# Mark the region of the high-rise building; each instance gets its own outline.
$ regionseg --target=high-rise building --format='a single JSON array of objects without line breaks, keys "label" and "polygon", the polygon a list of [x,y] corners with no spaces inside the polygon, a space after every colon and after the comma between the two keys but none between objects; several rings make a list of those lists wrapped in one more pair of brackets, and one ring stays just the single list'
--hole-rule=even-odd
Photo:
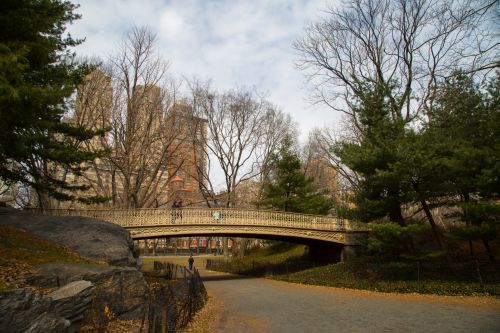
[{"label": "high-rise building", "polygon": [[[113,91],[110,77],[100,70],[95,70],[84,78],[84,82],[78,87],[75,105],[75,112],[71,121],[87,128],[95,130],[108,128],[111,124],[111,115],[113,103]],[[105,144],[101,141],[106,137],[92,139],[90,143],[93,148],[101,148]]]},{"label": "high-rise building", "polygon": [[338,173],[337,169],[328,163],[324,158],[320,157],[314,157],[308,161],[305,172],[307,177],[313,178],[313,183],[316,189],[322,191],[326,191],[329,195],[334,196],[339,196],[339,184]]},{"label": "high-rise building", "polygon": [[149,84],[147,85],[139,85],[134,88],[130,101],[126,111],[127,119],[126,123],[127,135],[132,137],[129,139],[140,138],[141,141],[149,139],[154,141],[162,124],[163,117],[164,103],[163,93],[159,86]]},{"label": "high-rise building", "polygon": [[183,193],[178,195],[179,199],[186,198],[191,201],[195,200],[199,198],[199,194],[206,176],[206,157],[205,150],[207,130],[207,121],[194,115],[192,108],[189,104],[183,101],[179,101],[173,105],[168,115],[167,124],[172,129],[178,134],[172,148],[172,162],[169,166],[169,175],[173,176],[169,190],[172,193],[176,191]]},{"label": "high-rise building", "polygon": [[[101,71],[95,71],[87,76],[78,90],[75,111],[71,121],[93,129],[112,128],[107,135],[93,139],[86,143],[90,149],[108,149],[111,156],[96,160],[86,165],[87,169],[83,175],[69,179],[72,183],[90,186],[90,190],[80,194],[85,197],[102,196],[111,199],[104,205],[118,208],[141,207],[154,207],[170,205],[173,200],[197,201],[194,197],[199,196],[200,190],[199,174],[205,175],[206,171],[205,149],[206,121],[193,115],[192,108],[185,102],[178,102],[167,108],[163,91],[155,85],[138,85],[124,103],[124,96],[114,96],[111,79]],[[134,198],[139,204],[130,204],[130,195],[141,198]],[[81,206],[77,203],[66,203],[62,206]]]}]

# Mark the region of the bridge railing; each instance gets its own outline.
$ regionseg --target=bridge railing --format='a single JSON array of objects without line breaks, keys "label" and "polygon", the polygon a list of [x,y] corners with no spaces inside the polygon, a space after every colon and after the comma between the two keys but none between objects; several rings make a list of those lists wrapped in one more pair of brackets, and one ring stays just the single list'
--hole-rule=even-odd
[{"label": "bridge railing", "polygon": [[353,226],[350,221],[337,217],[264,210],[248,210],[233,208],[186,208],[177,209],[89,209],[85,210],[75,209],[49,209],[36,212],[54,216],[78,216],[91,217],[107,221],[125,227],[133,227],[177,224],[181,225],[206,224],[215,225],[219,224],[234,225],[250,225],[285,227],[324,230],[352,230]]}]

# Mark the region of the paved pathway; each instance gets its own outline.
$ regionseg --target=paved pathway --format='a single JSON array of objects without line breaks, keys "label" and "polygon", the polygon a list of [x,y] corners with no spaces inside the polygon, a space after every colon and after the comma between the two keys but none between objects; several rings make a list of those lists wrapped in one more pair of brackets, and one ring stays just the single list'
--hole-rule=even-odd
[{"label": "paved pathway", "polygon": [[262,332],[277,333],[284,332],[288,333],[301,332],[307,333],[320,332],[330,333],[339,332],[447,332],[459,333],[486,332],[500,332],[500,307],[497,302],[493,304],[470,304],[458,298],[412,295],[396,295],[313,286],[305,286],[258,278],[246,278],[208,271],[200,270],[209,293],[213,296],[219,309],[219,317],[216,324],[217,332],[257,333]]}]

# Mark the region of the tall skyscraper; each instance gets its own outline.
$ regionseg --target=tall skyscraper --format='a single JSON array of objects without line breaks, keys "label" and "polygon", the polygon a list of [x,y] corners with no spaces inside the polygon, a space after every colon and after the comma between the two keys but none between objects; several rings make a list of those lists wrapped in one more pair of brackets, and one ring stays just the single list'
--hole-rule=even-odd
[{"label": "tall skyscraper", "polygon": [[[200,174],[206,176],[205,146],[206,142],[206,121],[193,115],[191,106],[185,102],[178,102],[167,105],[164,91],[160,87],[153,85],[138,85],[129,93],[120,92],[123,96],[114,95],[111,79],[101,71],[97,70],[88,75],[78,90],[74,114],[71,120],[85,127],[95,129],[111,128],[107,135],[93,139],[86,143],[91,149],[108,149],[111,155],[91,162],[83,175],[71,179],[72,182],[90,186],[90,191],[80,193],[83,197],[102,196],[109,199],[105,206],[118,208],[170,206],[173,200],[186,199],[185,203],[199,201],[196,197],[200,192]],[[62,206],[81,206],[77,203],[67,203]]]}]

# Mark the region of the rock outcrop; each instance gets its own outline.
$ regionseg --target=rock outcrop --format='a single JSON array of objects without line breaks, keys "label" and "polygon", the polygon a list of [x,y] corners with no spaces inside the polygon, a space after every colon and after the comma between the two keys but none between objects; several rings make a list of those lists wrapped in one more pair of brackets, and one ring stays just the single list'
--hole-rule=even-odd
[{"label": "rock outcrop", "polygon": [[148,287],[142,273],[133,268],[125,267],[115,267],[92,265],[71,264],[63,263],[51,263],[38,266],[39,273],[28,278],[27,281],[30,285],[46,288],[50,288],[69,283],[73,281],[84,280],[90,281],[96,286],[92,296],[100,303],[107,305],[114,315],[128,319],[140,317],[145,303],[148,291]]},{"label": "rock outcrop", "polygon": [[135,251],[133,242],[128,231],[117,225],[91,218],[81,217],[59,217],[36,215],[13,209],[0,207],[0,225],[9,226],[25,230],[37,236],[67,246],[82,256],[93,259],[104,261],[111,265],[136,267],[137,263],[138,253]]},{"label": "rock outcrop", "polygon": [[18,332],[75,332],[81,324],[92,327],[99,327],[113,318],[138,320],[143,316],[148,294],[148,286],[141,272],[136,269],[138,261],[138,253],[134,251],[133,242],[128,231],[117,225],[91,218],[77,217],[55,217],[32,214],[12,209],[0,207],[0,226],[7,226],[22,229],[41,238],[66,246],[84,257],[106,262],[108,264],[59,263],[53,262],[36,266],[36,273],[23,279],[30,286],[37,287],[41,290],[51,289],[52,293],[45,295],[34,289],[29,288],[0,292],[0,329],[1,333]]},{"label": "rock outcrop", "polygon": [[52,308],[58,315],[70,321],[72,325],[78,325],[83,319],[84,312],[88,309],[92,299],[92,292],[94,288],[93,284],[89,281],[81,280],[72,282],[58,289],[47,295],[52,301]]},{"label": "rock outcrop", "polygon": [[33,289],[27,288],[8,291],[0,293],[0,325],[2,332],[7,333],[27,332],[31,333],[60,332],[71,332],[73,327],[81,321],[84,312],[90,307],[91,301],[91,293],[93,289],[92,283],[88,281],[75,281],[55,291],[48,295],[43,295],[39,292]]}]

